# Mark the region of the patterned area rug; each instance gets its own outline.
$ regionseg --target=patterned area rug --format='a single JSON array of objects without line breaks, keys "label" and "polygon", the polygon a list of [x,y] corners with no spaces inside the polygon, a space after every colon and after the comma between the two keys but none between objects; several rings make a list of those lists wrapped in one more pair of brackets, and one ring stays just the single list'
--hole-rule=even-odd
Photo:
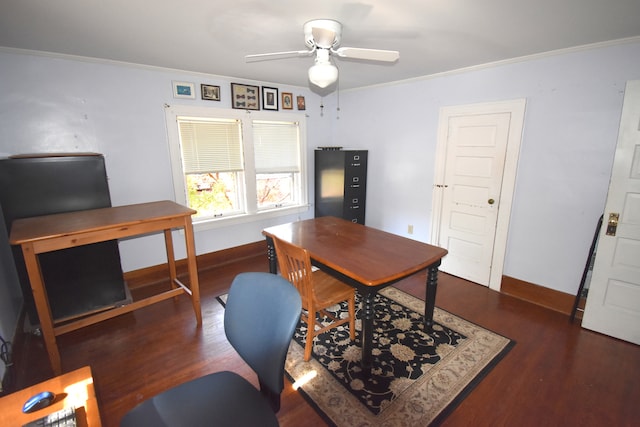
[{"label": "patterned area rug", "polygon": [[[360,320],[356,324],[356,342],[350,342],[347,325],[330,330],[315,339],[312,359],[308,362],[303,361],[306,327],[301,323],[296,331],[287,357],[286,371],[292,381],[296,381],[314,370],[318,374],[299,389],[329,424],[337,426],[415,426],[438,425],[511,348],[515,343],[509,339],[480,327],[436,307],[434,315],[435,325],[432,332],[426,332],[423,325],[424,301],[391,287],[380,292],[375,302],[373,367],[369,376],[360,367]],[[346,305],[331,308],[338,316],[345,315],[347,311]]]}]

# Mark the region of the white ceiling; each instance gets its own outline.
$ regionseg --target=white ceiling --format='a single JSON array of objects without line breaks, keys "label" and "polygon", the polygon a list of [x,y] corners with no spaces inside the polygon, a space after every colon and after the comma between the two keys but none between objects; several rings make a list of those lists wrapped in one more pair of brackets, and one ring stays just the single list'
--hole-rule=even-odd
[{"label": "white ceiling", "polygon": [[392,65],[340,59],[336,63],[340,71],[340,88],[346,89],[402,80],[561,49],[640,36],[640,0],[364,0],[360,2],[339,0],[216,0],[2,0],[0,6],[0,46],[107,59],[232,77],[240,82],[244,79],[308,87],[307,70],[313,63],[313,57],[284,59],[276,61],[245,63],[244,55],[305,49],[302,26],[309,19],[330,18],[343,22],[342,46],[396,50],[400,51],[400,60]]}]

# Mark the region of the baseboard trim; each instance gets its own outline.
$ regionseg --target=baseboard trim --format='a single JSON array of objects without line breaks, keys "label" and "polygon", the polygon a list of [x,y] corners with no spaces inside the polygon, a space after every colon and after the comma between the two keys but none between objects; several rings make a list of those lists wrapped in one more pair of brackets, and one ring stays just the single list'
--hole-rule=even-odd
[{"label": "baseboard trim", "polygon": [[[504,275],[501,284],[501,293],[565,314],[570,316],[576,296]],[[249,258],[259,256],[266,256],[266,240],[251,243],[218,251],[208,253],[197,256],[198,271],[201,271]],[[124,278],[129,288],[134,289],[155,284],[167,280],[168,274],[168,264],[162,264],[124,273]],[[177,275],[187,275],[187,267],[186,258],[176,261]]]},{"label": "baseboard trim", "polygon": [[570,316],[575,300],[575,296],[570,294],[555,290],[514,278],[507,276],[503,276],[502,279],[500,292],[507,295],[539,305],[544,307]]},{"label": "baseboard trim", "polygon": [[[198,271],[201,271],[249,258],[260,256],[264,256],[266,261],[267,253],[266,239],[260,241],[251,243],[218,251],[208,253],[196,256],[196,260],[198,267]],[[167,280],[169,272],[167,264],[162,264],[124,273],[124,278],[130,290],[151,285]],[[187,274],[187,264],[186,259],[176,260],[177,275],[183,275]]]}]

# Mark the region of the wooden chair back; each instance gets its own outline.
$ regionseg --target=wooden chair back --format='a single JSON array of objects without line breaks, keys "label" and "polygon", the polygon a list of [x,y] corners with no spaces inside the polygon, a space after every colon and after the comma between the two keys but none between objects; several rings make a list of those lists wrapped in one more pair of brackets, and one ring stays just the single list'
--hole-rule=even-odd
[{"label": "wooden chair back", "polygon": [[297,288],[302,300],[302,305],[305,309],[308,308],[314,297],[312,268],[309,254],[307,250],[277,238],[273,238],[279,267],[281,275],[294,285]]}]

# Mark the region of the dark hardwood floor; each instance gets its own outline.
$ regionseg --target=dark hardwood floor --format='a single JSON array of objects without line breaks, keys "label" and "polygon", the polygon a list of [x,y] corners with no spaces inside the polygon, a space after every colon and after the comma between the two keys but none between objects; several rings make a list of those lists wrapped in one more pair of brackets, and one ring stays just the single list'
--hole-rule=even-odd
[{"label": "dark hardwood floor", "polygon": [[[640,424],[640,347],[584,330],[576,323],[570,324],[566,316],[445,274],[440,273],[437,306],[515,340],[517,344],[443,423],[447,426],[630,426]],[[200,272],[203,316],[203,328],[197,328],[189,299],[170,300],[58,337],[63,367],[66,372],[88,364],[92,368],[104,427],[118,426],[121,416],[141,400],[177,384],[215,371],[230,370],[238,372],[257,383],[253,373],[240,359],[224,338],[222,319],[223,310],[214,297],[226,292],[234,276],[241,271],[268,271],[266,256],[261,256]],[[41,338],[28,334],[23,341],[18,340],[14,349],[17,387],[22,387],[41,381],[52,376]],[[281,410],[278,415],[282,426],[324,426],[324,421],[286,381]],[[425,275],[421,273],[400,283],[397,287],[424,299]]]}]

